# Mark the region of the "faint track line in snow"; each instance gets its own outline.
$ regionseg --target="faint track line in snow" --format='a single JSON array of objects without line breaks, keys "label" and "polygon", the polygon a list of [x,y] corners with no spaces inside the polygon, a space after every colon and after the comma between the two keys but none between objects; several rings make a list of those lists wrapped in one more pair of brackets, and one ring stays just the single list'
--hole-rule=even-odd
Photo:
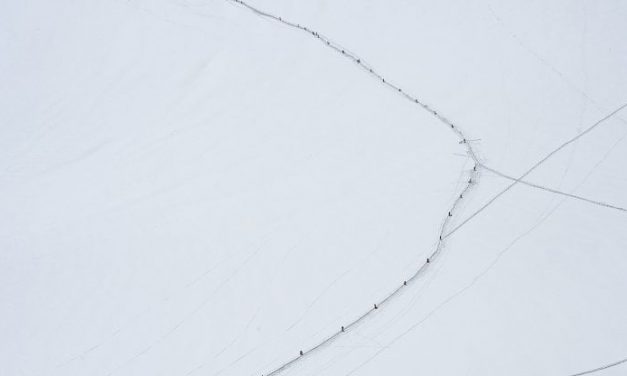
[{"label": "faint track line in snow", "polygon": [[504,178],[517,182],[524,185],[543,190],[556,194],[579,200],[603,207],[604,207],[624,212],[627,212],[627,209],[622,207],[616,206],[611,204],[596,200],[589,199],[584,197],[561,191],[519,179],[501,172],[490,167],[480,162],[480,166],[484,169]]},{"label": "faint track line in snow", "polygon": [[319,40],[328,47],[339,53],[356,64],[366,72],[399,95],[428,111],[447,127],[455,133],[459,140],[459,144],[464,145],[468,156],[476,163],[470,173],[470,177],[461,191],[454,201],[441,225],[438,239],[435,249],[417,271],[381,300],[374,304],[372,308],[327,337],[316,345],[303,351],[297,356],[285,362],[264,375],[268,376],[277,375],[293,365],[300,360],[332,342],[343,333],[363,321],[373,313],[399,294],[408,285],[424,273],[429,266],[437,257],[443,249],[445,234],[451,223],[452,216],[465,196],[475,184],[479,176],[478,167],[480,167],[478,158],[472,144],[461,130],[453,122],[425,103],[404,91],[403,89],[387,80],[356,54],[343,47],[320,33],[305,26],[284,19],[256,8],[241,0],[226,0],[226,1],[238,4],[250,10],[260,16],[271,19],[290,27],[302,31]]},{"label": "faint track line in snow", "polygon": [[495,11],[491,5],[488,5],[488,9],[497,24],[524,50],[534,57],[539,62],[565,82],[565,83],[576,91],[589,101],[597,105],[599,104],[590,97],[552,64],[538,53],[532,49],[515,33],[507,26],[503,20]]},{"label": "faint track line in snow", "polygon": [[369,253],[362,257],[357,261],[353,267],[346,269],[337,277],[330,283],[314,298],[295,322],[290,325],[286,330],[286,333],[290,331],[295,327],[300,324],[309,313],[310,311],[324,295],[328,293],[338,282],[348,275],[358,266],[362,264],[375,254],[379,252],[382,248],[382,244],[389,236],[390,232],[389,229],[378,243]]},{"label": "faint track line in snow", "polygon": [[[532,233],[554,214],[564,203],[568,199],[564,197],[556,205],[540,216],[537,222],[530,227],[511,241],[506,247],[499,251],[495,258],[478,274],[465,286],[455,292],[440,304],[428,313],[419,321],[395,337],[382,348],[375,353],[348,373],[346,376],[351,375],[369,363],[388,349],[395,343],[425,322],[439,311],[445,307],[472,288],[482,279],[495,268],[500,261],[518,242]],[[586,175],[584,178],[575,188],[576,189],[583,185],[591,176],[596,167],[603,162],[614,148],[627,134],[614,144]],[[593,370],[595,372],[601,369]],[[582,374],[570,376],[578,376]]]},{"label": "faint track line in snow", "polygon": [[[589,95],[556,67],[525,43],[521,37],[509,28],[501,17],[497,14],[492,6],[488,4],[488,9],[495,21],[521,48],[527,52],[570,87],[579,94],[586,100],[604,111],[608,110],[606,106],[600,103]],[[618,120],[627,125],[627,120],[617,115]]]},{"label": "faint track line in snow", "polygon": [[184,324],[190,320],[210,303],[213,296],[231,281],[235,276],[239,274],[242,269],[246,267],[249,262],[261,251],[263,247],[259,245],[254,251],[250,252],[242,263],[238,266],[216,287],[198,304],[190,311],[185,314],[184,317],[178,320],[172,325],[168,329],[149,344],[145,346],[135,354],[110,371],[107,375],[108,376],[115,374],[140,358],[180,329]]},{"label": "faint track line in snow", "polygon": [[606,369],[617,366],[622,364],[627,363],[627,358],[620,360],[613,363],[608,364],[594,369],[574,374],[570,375],[571,376],[581,376],[590,374],[605,370]]},{"label": "faint track line in snow", "polygon": [[[521,48],[526,51],[544,66],[580,95],[587,101],[603,111],[607,111],[608,109],[606,105],[600,103],[596,99],[591,97],[585,90],[577,85],[556,67],[525,43],[522,38],[517,35],[514,31],[509,28],[501,17],[500,17],[489,3],[488,8],[495,21],[503,30],[509,34],[512,39],[516,41]],[[626,120],[620,116],[616,116],[616,119],[626,125],[627,125],[627,120]]]},{"label": "faint track line in snow", "polygon": [[[216,269],[226,262],[232,260],[234,256],[232,252],[220,258],[210,266],[183,285],[173,290],[161,298],[156,299],[143,309],[128,320],[124,321],[120,326],[109,334],[103,337],[99,342],[94,344],[68,359],[56,365],[56,368],[63,368],[76,361],[83,361],[93,352],[101,348],[106,344],[111,342],[129,329],[137,325],[141,318],[154,311],[157,311],[160,306],[169,301],[196,285],[208,276]],[[242,251],[246,251],[249,256],[254,253],[258,253],[261,247],[274,232],[276,230],[271,230],[263,236],[261,240],[256,244],[251,244],[245,247]],[[225,284],[223,283],[216,288],[212,288],[210,294],[214,294]]]},{"label": "faint track line in snow", "polygon": [[157,306],[169,301],[186,289],[190,288],[198,283],[207,276],[224,262],[232,258],[234,256],[230,255],[222,258],[181,287],[161,298],[156,300],[148,305],[147,307],[127,320],[116,329],[102,339],[96,344],[94,344],[75,355],[67,360],[56,365],[56,368],[62,368],[78,360],[83,360],[93,352],[119,336],[122,333],[129,328],[137,324],[140,319],[152,311],[156,310]]},{"label": "faint track line in snow", "polygon": [[305,310],[298,319],[293,322],[287,329],[287,332],[291,330],[301,322],[307,315],[312,308],[328,291],[332,288],[343,278],[348,274],[349,274],[350,270],[347,270],[340,275],[340,276],[336,278],[321,291],[308,305]]},{"label": "faint track line in snow", "polygon": [[[483,211],[500,197],[507,192],[549,159],[554,155],[566,147],[592,131],[599,126],[622,110],[627,107],[627,102],[618,108],[599,120],[582,132],[562,144],[548,154],[540,160],[519,177],[512,183],[500,192],[494,196],[487,202],[472,214],[464,220],[449,232],[445,234],[443,238],[447,238],[452,235],[458,230]],[[478,160],[476,164],[481,164]]]},{"label": "faint track line in snow", "polygon": [[[257,318],[262,309],[262,305],[258,304],[253,315],[241,331],[223,348],[213,355],[213,360],[218,358],[240,340],[248,330],[252,324]],[[280,261],[275,266],[274,270],[270,274],[269,272],[270,278],[264,283],[267,285],[273,283],[278,274],[277,271],[279,268],[291,254],[293,250],[297,248],[299,241],[297,243],[289,247],[283,255]],[[206,361],[199,364],[185,374],[187,376],[195,373],[205,367],[208,362]],[[240,360],[256,350],[256,348],[253,349],[249,350],[247,354],[237,359]],[[265,290],[265,288],[261,290]]]},{"label": "faint track line in snow", "polygon": [[[538,221],[510,242],[506,247],[499,251],[495,258],[478,274],[474,277],[470,283],[460,289],[427,314],[426,316],[393,339],[386,345],[347,374],[347,376],[352,374],[362,368],[389,348],[396,342],[409,333],[421,325],[440,310],[449,304],[458,297],[474,287],[477,283],[493,270],[500,261],[519,241],[532,233],[547,220],[563,205],[568,198],[564,197],[556,205],[548,210],[545,214],[541,215]],[[575,186],[575,190],[587,182],[596,168],[608,157],[611,152],[627,135],[627,132],[615,142],[588,172],[581,182]],[[571,376],[579,376],[599,371],[610,367],[605,366],[600,368]],[[611,366],[620,364],[623,362],[610,365]]]}]

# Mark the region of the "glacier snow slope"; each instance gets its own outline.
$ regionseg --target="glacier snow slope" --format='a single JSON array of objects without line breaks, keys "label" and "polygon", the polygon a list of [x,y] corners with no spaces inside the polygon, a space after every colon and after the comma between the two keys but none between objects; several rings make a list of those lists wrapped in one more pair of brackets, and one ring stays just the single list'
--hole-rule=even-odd
[{"label": "glacier snow slope", "polygon": [[[428,113],[406,101],[312,37],[261,17],[238,5],[225,1],[33,1],[0,4],[0,268],[0,374],[14,375],[261,375],[294,357],[368,309],[416,270],[435,246],[440,225],[473,166],[453,134]],[[296,375],[568,375],[627,357],[626,214],[518,184],[448,237],[442,256],[417,283],[361,324],[284,372]],[[385,76],[450,118],[473,139],[485,165],[517,177],[548,153],[627,101],[627,46],[623,42],[627,9],[621,2],[427,2],[258,0],[251,4],[318,30],[364,58]],[[549,159],[525,179],[537,184],[627,208],[627,111],[623,111]],[[478,183],[452,219],[460,224],[511,182],[484,170]],[[625,374],[619,365],[603,375]]]}]

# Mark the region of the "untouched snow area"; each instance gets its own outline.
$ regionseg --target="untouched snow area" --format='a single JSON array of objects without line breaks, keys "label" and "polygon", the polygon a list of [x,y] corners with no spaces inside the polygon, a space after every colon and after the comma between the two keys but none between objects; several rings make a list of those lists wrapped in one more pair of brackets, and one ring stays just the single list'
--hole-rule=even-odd
[{"label": "untouched snow area", "polygon": [[[429,112],[407,100],[317,38],[227,0],[31,0],[0,3],[0,375],[266,375],[311,348],[369,310],[419,269],[437,246],[441,226],[473,172],[474,163],[455,134]],[[397,296],[331,342],[302,357],[279,373],[288,375],[573,375],[627,358],[627,109],[620,110],[551,156],[523,179],[553,192],[520,183],[490,201],[513,182],[490,170],[517,178],[555,150],[627,103],[627,4],[623,1],[473,2],[456,1],[252,0],[248,4],[321,33],[374,67],[377,72],[462,128],[482,162],[471,190],[454,210],[438,258]],[[627,375],[626,363],[599,371],[598,375]]]}]

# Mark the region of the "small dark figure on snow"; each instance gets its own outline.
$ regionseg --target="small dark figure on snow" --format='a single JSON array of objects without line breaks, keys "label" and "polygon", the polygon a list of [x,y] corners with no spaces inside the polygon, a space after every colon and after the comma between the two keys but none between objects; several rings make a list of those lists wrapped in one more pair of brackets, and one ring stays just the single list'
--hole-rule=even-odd
[{"label": "small dark figure on snow", "polygon": [[343,325],[341,328],[341,332],[345,332],[345,328]]},{"label": "small dark figure on snow", "polygon": [[407,286],[407,281],[404,281],[404,286]]},{"label": "small dark figure on snow", "polygon": [[301,349],[299,353],[301,357],[302,356],[304,355],[304,354],[302,350]]},{"label": "small dark figure on snow", "polygon": [[378,308],[377,304],[374,304],[374,309],[378,309]]},{"label": "small dark figure on snow", "polygon": [[426,260],[427,265],[428,264],[430,263],[430,259],[428,257]]}]

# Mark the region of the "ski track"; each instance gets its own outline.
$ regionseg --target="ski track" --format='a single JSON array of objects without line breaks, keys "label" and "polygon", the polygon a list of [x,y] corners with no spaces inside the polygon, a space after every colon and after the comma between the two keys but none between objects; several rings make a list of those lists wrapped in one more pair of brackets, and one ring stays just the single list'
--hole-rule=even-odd
[{"label": "ski track", "polygon": [[558,190],[537,184],[533,183],[520,179],[514,177],[501,172],[490,167],[480,162],[480,166],[484,169],[497,175],[512,181],[525,185],[552,193],[587,202],[598,206],[607,208],[612,209],[623,212],[627,212],[626,208],[621,207],[604,202],[590,199],[580,196]]},{"label": "ski track", "polygon": [[225,286],[246,267],[251,260],[264,248],[260,246],[248,254],[245,260],[233,271],[207,296],[181,319],[180,319],[166,331],[149,344],[143,347],[143,349],[124,361],[116,367],[107,373],[107,376],[113,375],[135,362],[146,354],[150,352],[153,348],[161,343],[175,333],[185,324],[208,305],[215,294],[221,290]]},{"label": "ski track", "polygon": [[[534,50],[528,46],[518,34],[514,33],[505,23],[501,17],[497,14],[491,5],[487,6],[496,24],[504,30],[520,47],[522,49],[528,53],[533,57],[543,66],[559,78],[568,86],[579,94],[587,101],[603,111],[607,111],[608,109],[606,105],[602,104],[597,100],[593,98],[583,89],[577,85],[562,72],[547,60]],[[624,124],[627,124],[627,120],[617,115],[617,119]]]},{"label": "ski track", "polygon": [[[541,216],[537,222],[509,243],[505,248],[501,250],[487,267],[482,272],[475,276],[469,284],[457,291],[419,321],[413,325],[407,330],[394,338],[386,345],[351,371],[347,376],[352,374],[366,365],[380,355],[407,334],[421,325],[433,315],[472,288],[491,271],[502,258],[507,253],[522,239],[526,237],[532,233],[556,212],[565,202],[569,198],[563,197],[559,203]],[[626,133],[616,141],[587,173],[585,177],[574,188],[575,191],[586,183],[599,165],[604,162],[613,150],[627,135]],[[621,361],[570,376],[580,376],[597,372],[623,363],[627,360]]]},{"label": "ski track", "polygon": [[442,223],[435,249],[417,271],[381,300],[374,304],[372,308],[327,337],[314,346],[302,351],[302,355],[297,356],[281,364],[264,375],[271,376],[280,374],[301,360],[334,341],[342,334],[367,318],[395,297],[416,279],[423,274],[444,248],[444,235],[450,225],[454,212],[467,193],[471,190],[478,178],[480,163],[475,151],[460,128],[433,108],[405,91],[401,88],[387,80],[360,57],[338,43],[314,30],[258,9],[241,0],[225,0],[229,2],[238,4],[248,9],[258,15],[281,23],[290,27],[304,32],[319,40],[329,48],[339,53],[367,72],[371,76],[398,94],[432,114],[443,124],[455,133],[461,145],[465,146],[467,154],[474,161],[475,165],[470,172],[470,177],[452,205]]},{"label": "ski track", "polygon": [[425,316],[390,341],[386,346],[375,353],[348,373],[346,376],[353,374],[368,364],[401,339],[430,319],[434,315],[471,289],[492,270],[505,254],[510,251],[512,247],[522,239],[530,234],[545,222],[565,202],[566,198],[562,198],[560,202],[546,213],[541,215],[538,221],[523,233],[519,235],[504,248],[497,255],[485,269],[474,277],[470,283],[458,290],[443,301],[432,310],[428,312]]},{"label": "ski track", "polygon": [[[243,335],[247,332],[251,325],[257,318],[262,309],[262,305],[260,303],[256,308],[255,312],[253,315],[248,321],[244,328],[230,342],[230,343],[213,355],[212,359],[215,360],[232,347],[236,343],[242,339]],[[273,283],[278,274],[277,271],[285,262],[285,261],[297,247],[300,242],[300,240],[293,245],[289,247],[283,255],[280,262],[277,263],[273,271],[269,273],[270,277],[264,284],[266,286]],[[210,362],[206,361],[199,364],[185,374],[186,376],[197,372],[207,366],[207,364]],[[246,355],[256,350],[256,348],[249,351]],[[265,287],[263,290],[266,291]]]},{"label": "ski track", "polygon": [[[622,110],[627,107],[627,103],[625,103],[583,131],[557,147],[536,163],[508,186],[489,200],[482,206],[449,232],[442,238],[447,238],[452,235],[458,230],[465,225],[488,207],[498,199],[544,163],[553,156],[566,147],[589,133]],[[476,164],[481,165],[481,164],[478,160]]]},{"label": "ski track", "polygon": [[[445,239],[449,237],[518,183],[611,209],[627,212],[627,209],[603,202],[586,198],[522,180],[556,153],[585,135],[601,124],[627,107],[627,102],[579,134],[561,145],[538,162],[518,178],[503,173],[487,166],[480,161],[470,142],[460,128],[433,108],[384,78],[360,57],[338,43],[312,29],[260,10],[241,0],[226,0],[227,2],[236,3],[263,17],[268,18],[307,33],[353,62],[387,87],[430,113],[457,135],[460,144],[464,145],[468,156],[473,160],[475,165],[470,171],[470,177],[452,205],[442,223],[435,249],[419,269],[399,286],[367,311],[311,348],[303,350],[302,354],[287,361],[262,376],[271,376],[280,374],[301,360],[328,345],[345,332],[362,322],[398,295],[416,279],[425,273],[431,263],[435,261],[445,245]],[[484,169],[502,177],[513,181],[509,186],[496,195],[480,208],[448,232],[453,215],[461,201],[478,181],[479,169]],[[156,345],[168,337],[206,304],[207,299],[155,341],[144,348],[129,359],[108,373],[112,375],[149,351]],[[469,285],[448,298],[421,320],[401,335],[402,337],[470,287],[494,266],[493,264]],[[596,101],[588,96],[542,58],[529,49],[525,48],[584,96],[589,101],[597,105]],[[627,358],[590,370],[570,375],[571,376],[581,376],[594,373],[626,363]],[[76,360],[83,358],[104,344],[100,342],[56,367],[62,367]],[[349,375],[360,369],[392,344],[383,345],[371,338],[365,338],[381,347],[376,354],[351,371]],[[259,252],[257,248],[216,290],[231,279],[231,278]],[[236,359],[228,366],[218,371],[216,375],[220,374],[256,350],[254,349]],[[186,289],[208,275],[208,271],[206,271],[182,288]],[[201,364],[187,373],[189,375],[203,368],[207,364]],[[256,312],[246,326],[247,328],[254,319],[259,311],[259,306]],[[122,328],[113,332],[112,337],[117,336]],[[332,364],[340,356],[336,356],[328,364]],[[623,118],[616,116],[621,122],[627,123]],[[239,335],[233,340],[238,341]],[[143,316],[144,311],[137,316]],[[521,41],[514,37],[521,45]],[[503,22],[497,17],[498,22]],[[500,255],[494,264],[500,259]]]},{"label": "ski track", "polygon": [[[281,373],[305,357],[329,344],[339,336],[367,318],[378,309],[395,297],[407,286],[426,271],[430,263],[435,261],[445,245],[444,240],[453,234],[514,186],[519,183],[601,206],[626,212],[627,209],[602,202],[581,197],[524,181],[523,179],[552,156],[571,143],[583,136],[627,106],[625,104],[570,140],[560,146],[534,165],[519,178],[512,177],[490,168],[479,161],[475,151],[459,127],[428,105],[406,92],[401,88],[387,80],[362,59],[351,51],[314,30],[258,9],[241,0],[225,0],[243,6],[260,16],[274,20],[295,29],[305,32],[318,39],[327,46],[351,60],[380,82],[433,115],[442,123],[455,132],[460,141],[466,148],[467,155],[474,161],[475,165],[470,173],[470,178],[453,204],[442,223],[437,244],[434,251],[413,275],[367,311],[316,345],[302,352],[302,354],[284,363],[265,375],[270,376]],[[450,231],[446,231],[450,225],[452,216],[461,201],[470,190],[478,178],[480,167],[514,182],[511,184]],[[166,338],[180,327],[190,317],[186,317],[164,335],[108,374],[114,373],[150,350],[157,343]],[[616,363],[572,376],[584,375],[624,363],[627,359]],[[204,366],[201,365],[188,373],[193,373]],[[249,354],[245,354],[230,365],[237,362]],[[587,99],[595,103],[592,99],[586,96]],[[217,373],[225,371],[228,366]],[[197,311],[193,310],[192,315]]]}]

